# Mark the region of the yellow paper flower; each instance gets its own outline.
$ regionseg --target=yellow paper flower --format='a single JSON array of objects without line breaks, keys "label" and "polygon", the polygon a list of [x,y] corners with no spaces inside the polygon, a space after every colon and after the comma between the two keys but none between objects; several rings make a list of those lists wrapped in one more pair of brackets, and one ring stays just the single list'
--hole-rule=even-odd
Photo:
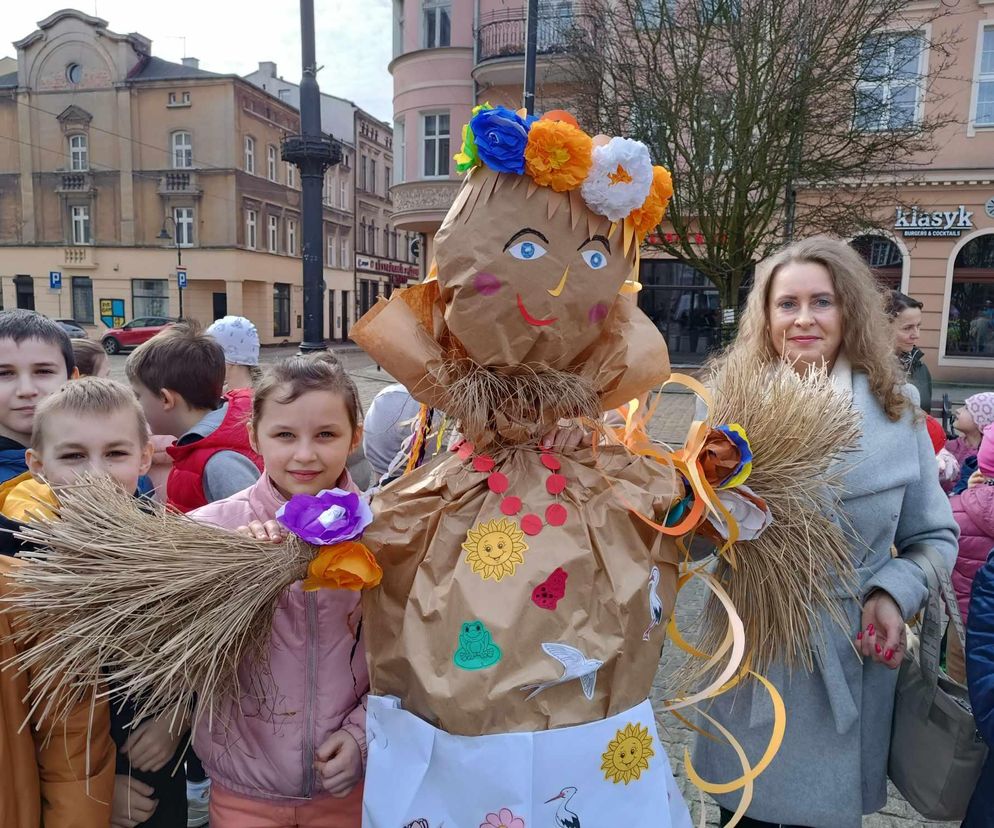
[{"label": "yellow paper flower", "polygon": [[589,172],[592,161],[592,140],[586,133],[565,121],[539,120],[531,125],[525,150],[525,170],[537,184],[550,187],[558,192],[574,189],[581,184]]},{"label": "yellow paper flower", "polygon": [[616,784],[622,782],[626,785],[632,781],[639,779],[643,770],[648,770],[649,758],[653,757],[652,738],[647,728],[637,723],[629,723],[625,728],[618,731],[615,738],[611,741],[602,757],[602,767],[606,779]]},{"label": "yellow paper flower", "polygon": [[325,588],[343,589],[356,591],[377,586],[382,578],[382,570],[369,550],[364,544],[356,541],[346,541],[332,545],[319,547],[318,555],[309,563],[308,576],[303,583],[303,590],[310,591]]},{"label": "yellow paper flower", "polygon": [[648,195],[640,208],[633,210],[629,217],[634,221],[636,233],[640,242],[661,223],[673,192],[672,177],[666,168],[657,165],[653,167],[653,182]]}]

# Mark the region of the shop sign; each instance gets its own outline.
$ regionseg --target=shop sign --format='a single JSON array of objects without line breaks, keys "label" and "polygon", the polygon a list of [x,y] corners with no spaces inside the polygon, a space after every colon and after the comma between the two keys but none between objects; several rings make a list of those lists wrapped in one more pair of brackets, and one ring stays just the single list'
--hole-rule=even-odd
[{"label": "shop sign", "polygon": [[931,211],[921,210],[916,206],[911,208],[897,207],[894,228],[901,231],[904,237],[959,237],[963,231],[973,229],[973,212],[966,210],[965,205],[960,205],[957,210],[943,211]]},{"label": "shop sign", "polygon": [[356,255],[356,268],[361,271],[365,271],[390,276],[393,284],[398,285],[404,284],[409,280],[418,280],[420,276],[420,269],[418,265],[366,256]]}]

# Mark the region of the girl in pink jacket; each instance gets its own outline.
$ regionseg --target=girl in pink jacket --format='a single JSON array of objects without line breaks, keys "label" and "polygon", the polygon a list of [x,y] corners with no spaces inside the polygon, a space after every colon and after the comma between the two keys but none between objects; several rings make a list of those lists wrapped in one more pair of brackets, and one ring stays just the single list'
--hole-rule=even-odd
[{"label": "girl in pink jacket", "polygon": [[[286,828],[290,827],[357,828],[361,824],[362,780],[366,755],[365,708],[368,680],[364,650],[358,639],[359,593],[342,590],[303,591],[300,581],[286,591],[274,617],[270,649],[270,675],[260,676],[249,663],[239,668],[243,696],[227,716],[203,717],[195,734],[194,745],[213,782],[210,805],[211,828]],[[249,430],[252,447],[264,458],[265,472],[250,489],[190,512],[193,519],[248,534],[279,539],[276,511],[292,496],[336,488],[354,490],[346,469],[346,459],[361,439],[359,402],[355,387],[340,366],[323,358],[294,357],[273,365],[256,390]]]},{"label": "girl in pink jacket", "polygon": [[952,580],[956,590],[961,614],[965,624],[967,618],[973,580],[977,572],[985,563],[994,545],[994,427],[987,428],[977,454],[978,470],[970,479],[968,488],[961,494],[952,496],[950,503],[960,530],[958,557],[952,574]]}]

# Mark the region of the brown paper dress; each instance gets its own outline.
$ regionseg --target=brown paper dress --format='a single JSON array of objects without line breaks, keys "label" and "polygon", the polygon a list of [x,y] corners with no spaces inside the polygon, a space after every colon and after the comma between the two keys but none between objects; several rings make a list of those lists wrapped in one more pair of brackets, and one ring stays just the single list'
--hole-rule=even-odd
[{"label": "brown paper dress", "polygon": [[[421,402],[457,419],[468,444],[396,480],[373,499],[375,519],[363,537],[385,570],[381,586],[364,593],[363,612],[372,694],[399,696],[405,708],[446,732],[465,735],[542,730],[600,720],[635,706],[649,696],[676,591],[677,555],[674,544],[635,513],[660,521],[683,492],[673,473],[617,444],[543,454],[538,440],[562,418],[594,417],[655,387],[670,375],[664,338],[621,289],[637,265],[637,244],[630,227],[594,215],[577,195],[536,187],[528,178],[479,168],[471,172],[436,239],[437,278],[382,300],[353,328],[352,337]],[[565,667],[542,647],[560,642],[599,662],[590,698],[581,680],[567,680],[533,693],[535,686],[561,679]],[[565,477],[565,491],[553,495],[547,487],[555,473]],[[565,523],[549,522],[548,506],[565,506]],[[541,521],[537,535],[522,531],[528,514]],[[508,497],[521,499],[516,513],[503,510]]]}]

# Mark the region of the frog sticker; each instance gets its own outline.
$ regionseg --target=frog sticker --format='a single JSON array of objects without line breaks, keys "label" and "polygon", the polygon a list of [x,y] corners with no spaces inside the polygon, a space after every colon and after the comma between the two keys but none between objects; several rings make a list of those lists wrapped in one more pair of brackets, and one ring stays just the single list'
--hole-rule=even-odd
[{"label": "frog sticker", "polygon": [[494,666],[501,658],[501,652],[498,646],[493,643],[491,634],[480,620],[475,620],[462,623],[459,635],[459,646],[454,655],[453,660],[456,666],[465,670],[479,670]]}]

